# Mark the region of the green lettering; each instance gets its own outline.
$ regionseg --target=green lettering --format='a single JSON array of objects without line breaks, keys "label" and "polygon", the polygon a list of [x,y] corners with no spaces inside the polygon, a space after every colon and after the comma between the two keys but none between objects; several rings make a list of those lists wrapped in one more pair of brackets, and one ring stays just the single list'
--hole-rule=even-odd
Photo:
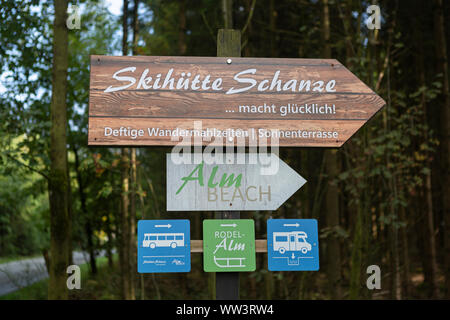
[{"label": "green lettering", "polygon": [[215,166],[212,170],[210,177],[208,181],[208,187],[210,188],[214,188],[216,187],[218,183],[214,183],[215,174],[216,174],[218,167],[219,166]]},{"label": "green lettering", "polygon": [[[183,183],[180,187],[176,193],[178,195],[187,183],[189,181],[193,181],[198,180],[200,185],[200,186],[204,186],[203,179],[203,162],[200,164],[186,177],[181,178],[181,180],[185,181]],[[196,177],[193,176],[197,170],[198,172],[198,176]]]},{"label": "green lettering", "polygon": [[219,186],[221,187],[225,186],[226,183],[228,188],[234,184],[237,189],[241,184],[242,174],[239,174],[234,180],[234,174],[229,175],[228,178],[226,173],[224,173],[220,182]]}]

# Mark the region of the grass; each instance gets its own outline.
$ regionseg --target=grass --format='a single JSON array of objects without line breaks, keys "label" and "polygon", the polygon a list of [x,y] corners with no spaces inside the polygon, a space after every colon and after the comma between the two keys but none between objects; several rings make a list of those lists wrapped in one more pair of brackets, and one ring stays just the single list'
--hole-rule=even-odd
[{"label": "grass", "polygon": [[[172,299],[176,300],[181,299],[210,299],[210,295],[208,289],[208,277],[203,274],[200,268],[195,268],[196,271],[188,274],[155,274],[137,275],[136,280],[136,300],[142,300],[142,284],[144,285],[145,295],[145,299]],[[118,262],[117,253],[114,257],[114,267],[109,267],[107,258],[103,257],[97,258],[98,273],[94,276],[90,272],[88,264],[80,265],[81,271],[81,290],[69,290],[69,300],[113,300],[122,299],[121,288],[121,274]],[[47,300],[48,286],[48,278],[11,293],[0,297],[0,300]],[[192,263],[200,266],[202,260],[198,256]]]},{"label": "grass", "polygon": [[1,296],[0,295],[0,300],[47,300],[48,280],[47,278],[46,280],[42,280],[35,283],[27,287],[23,288],[11,293]]},{"label": "grass", "polygon": [[[106,256],[97,258],[98,275],[94,277],[90,274],[89,265],[85,264],[80,265],[81,275],[81,290],[74,290],[70,291],[69,295],[71,299],[95,299],[95,297],[90,297],[90,293],[96,288],[90,288],[97,282],[96,278],[102,275],[107,267],[108,269]],[[46,300],[48,297],[48,277],[31,285],[0,297],[0,300]],[[109,296],[102,296],[101,299],[107,299]],[[116,297],[112,296],[109,298],[113,299]],[[85,292],[87,295],[85,298]]]}]

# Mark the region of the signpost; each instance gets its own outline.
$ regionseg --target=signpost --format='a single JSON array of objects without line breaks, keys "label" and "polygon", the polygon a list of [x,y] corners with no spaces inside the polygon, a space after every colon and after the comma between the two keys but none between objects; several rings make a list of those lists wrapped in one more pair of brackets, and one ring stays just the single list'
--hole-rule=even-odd
[{"label": "signpost", "polygon": [[232,272],[255,271],[256,267],[255,258],[255,242],[254,221],[251,219],[215,219],[213,220],[203,220],[203,227],[204,263],[204,271],[209,272]]},{"label": "signpost", "polygon": [[[213,274],[215,279],[215,298],[219,300],[234,299],[234,300],[239,299],[239,272],[220,272]],[[239,57],[241,54],[241,35],[239,30],[219,29],[217,37],[217,56],[219,57]],[[215,211],[215,219],[240,219],[240,211]],[[232,60],[229,58],[227,60],[228,65]]]},{"label": "signpost", "polygon": [[[240,31],[221,29],[217,38],[217,57],[176,57],[142,56],[129,57],[91,56],[88,146],[108,146],[235,145],[245,146],[270,145],[300,147],[340,147],[379,110],[386,102],[335,59],[312,59],[240,58]],[[247,153],[243,164],[238,163],[236,154],[233,163],[214,164],[206,163],[174,164],[167,154],[167,211],[216,211],[214,220],[204,220],[203,242],[205,272],[216,272],[216,299],[239,299],[239,271],[255,271],[255,233],[253,220],[240,220],[240,210],[275,210],[303,185],[306,181],[275,155],[270,155],[279,165],[276,175],[262,174],[265,168],[260,163],[251,162]],[[190,240],[188,220],[143,220],[138,223],[138,269],[139,273],[154,272],[190,272]],[[288,271],[319,270],[317,221],[312,219],[281,220],[269,219],[267,237],[268,266],[270,271]]]},{"label": "signpost", "polygon": [[268,269],[271,271],[315,271],[319,270],[319,255],[318,228],[316,219],[269,219],[267,222],[267,237]]},{"label": "signpost", "polygon": [[[249,154],[242,154],[242,158],[236,153],[231,163],[221,164],[207,164],[203,161],[197,164],[174,164],[171,158],[171,154],[166,154],[167,188],[167,211],[195,211],[276,210],[307,181],[274,154],[269,154],[270,164],[268,161],[266,166],[262,166],[259,162],[252,164]],[[262,174],[272,166],[272,174]],[[246,160],[241,164],[237,163],[239,159]],[[194,159],[192,154],[186,158]]]},{"label": "signpost", "polygon": [[174,272],[190,272],[191,267],[190,248],[190,224],[189,220],[140,220],[138,223],[138,273],[145,273]]}]

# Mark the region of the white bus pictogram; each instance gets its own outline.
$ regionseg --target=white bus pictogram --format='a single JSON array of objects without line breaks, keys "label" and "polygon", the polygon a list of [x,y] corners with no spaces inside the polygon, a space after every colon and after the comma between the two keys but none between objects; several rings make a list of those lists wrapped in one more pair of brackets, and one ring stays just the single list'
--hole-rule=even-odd
[{"label": "white bus pictogram", "polygon": [[170,248],[184,247],[184,233],[144,233],[143,247],[153,249],[157,247],[172,247]]}]

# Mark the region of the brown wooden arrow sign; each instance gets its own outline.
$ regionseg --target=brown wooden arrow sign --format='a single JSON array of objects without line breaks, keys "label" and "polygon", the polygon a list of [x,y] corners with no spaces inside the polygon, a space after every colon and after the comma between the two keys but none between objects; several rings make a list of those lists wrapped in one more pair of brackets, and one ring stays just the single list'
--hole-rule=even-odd
[{"label": "brown wooden arrow sign", "polygon": [[88,144],[109,146],[118,145],[140,146],[173,145],[199,137],[204,145],[234,140],[256,141],[264,139],[269,143],[276,138],[281,146],[340,147],[379,110],[385,105],[385,101],[335,59],[293,59],[249,58],[140,56],[129,57],[91,56],[91,63]]}]

